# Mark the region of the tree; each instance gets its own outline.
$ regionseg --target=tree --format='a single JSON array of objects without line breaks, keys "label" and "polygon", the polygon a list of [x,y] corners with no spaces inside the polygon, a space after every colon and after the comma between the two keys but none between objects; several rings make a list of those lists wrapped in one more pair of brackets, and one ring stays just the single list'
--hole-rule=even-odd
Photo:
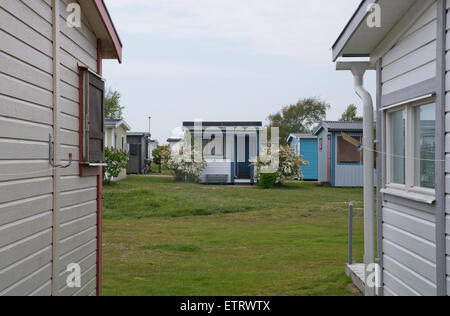
[{"label": "tree", "polygon": [[152,151],[153,158],[153,162],[159,166],[159,173],[163,172],[162,171],[162,165],[168,154],[170,157],[171,150],[169,146],[159,146]]},{"label": "tree", "polygon": [[278,127],[280,131],[280,144],[286,144],[288,136],[292,133],[310,133],[313,127],[325,119],[327,110],[330,109],[330,105],[318,98],[313,97],[300,100],[296,104],[283,107],[281,111],[268,117],[270,123],[270,127]]},{"label": "tree", "polygon": [[342,115],[341,119],[339,120],[342,122],[362,122],[363,120],[363,118],[357,116],[357,107],[353,104],[352,104],[348,106],[346,110]]},{"label": "tree", "polygon": [[104,104],[105,108],[105,118],[108,119],[122,119],[123,117],[123,110],[125,108],[120,105],[121,93],[110,88],[108,88],[105,98]]}]

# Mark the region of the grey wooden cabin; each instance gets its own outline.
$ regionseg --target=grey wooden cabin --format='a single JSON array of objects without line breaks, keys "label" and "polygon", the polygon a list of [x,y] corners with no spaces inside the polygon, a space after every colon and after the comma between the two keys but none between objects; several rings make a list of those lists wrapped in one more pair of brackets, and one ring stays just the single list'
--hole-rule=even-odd
[{"label": "grey wooden cabin", "polygon": [[129,149],[130,157],[128,166],[127,170],[127,174],[144,174],[146,171],[146,167],[151,167],[149,166],[151,159],[149,149],[151,137],[151,133],[140,133],[129,132],[127,135],[127,141],[129,145]]},{"label": "grey wooden cabin", "polygon": [[[450,79],[446,74],[450,68],[448,51],[450,44],[448,37],[450,0],[364,0],[361,4],[333,46],[333,61],[347,61],[355,57],[365,57],[369,62],[366,67],[376,70],[377,78],[376,94],[373,98],[376,104],[377,126],[377,166],[380,166],[377,195],[378,241],[378,258],[382,269],[379,295],[392,296],[414,295],[443,296],[448,295],[450,288],[450,136],[450,93]],[[381,24],[376,23],[378,15],[381,19]]]},{"label": "grey wooden cabin", "polygon": [[[101,78],[102,59],[121,59],[122,46],[103,1],[95,0],[70,1],[66,0],[0,0],[0,296],[20,295],[25,296],[44,296],[101,295],[101,207],[103,146],[104,142],[103,108],[104,82]],[[71,264],[78,264],[81,269],[81,287],[73,287],[65,281],[68,276],[67,267]]]}]

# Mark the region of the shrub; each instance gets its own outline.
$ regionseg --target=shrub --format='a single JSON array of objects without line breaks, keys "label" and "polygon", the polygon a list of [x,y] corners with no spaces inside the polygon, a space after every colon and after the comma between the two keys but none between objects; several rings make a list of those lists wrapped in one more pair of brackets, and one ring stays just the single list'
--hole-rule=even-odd
[{"label": "shrub", "polygon": [[268,189],[272,188],[275,184],[278,176],[277,173],[262,173],[260,177],[260,181],[259,185],[264,189]]},{"label": "shrub", "polygon": [[[173,173],[177,181],[192,182],[200,182],[200,177],[207,164],[202,155],[194,150],[189,153],[186,149],[184,143],[180,143],[173,147],[172,152],[163,152],[162,160],[165,167]],[[202,157],[200,161],[193,159],[196,157]]]},{"label": "shrub", "polygon": [[115,149],[111,148],[105,148],[105,161],[106,165],[103,169],[103,176],[106,181],[110,183],[112,179],[118,177],[122,171],[128,167],[129,154],[123,151],[119,151]]},{"label": "shrub", "polygon": [[[267,173],[271,174],[275,173],[277,175],[275,184],[280,185],[285,184],[287,178],[302,179],[303,175],[301,169],[301,165],[309,165],[309,162],[303,160],[302,155],[296,155],[292,149],[288,146],[279,146],[278,151],[273,153],[270,147],[262,152],[263,153],[259,159],[251,164],[256,167],[255,177],[262,181],[262,175]],[[279,158],[279,162],[277,165],[277,170],[274,170],[276,165],[274,159],[277,155]]]}]

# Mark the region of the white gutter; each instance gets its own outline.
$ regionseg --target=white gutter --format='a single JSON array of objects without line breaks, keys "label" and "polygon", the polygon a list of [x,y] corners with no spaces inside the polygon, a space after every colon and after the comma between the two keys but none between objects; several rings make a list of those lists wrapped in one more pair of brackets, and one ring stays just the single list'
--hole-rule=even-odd
[{"label": "white gutter", "polygon": [[375,68],[370,62],[337,62],[336,70],[347,70],[351,71],[354,77],[354,82],[356,94],[362,99],[363,105],[363,131],[364,165],[364,253],[365,275],[365,296],[375,296],[375,288],[368,287],[368,275],[373,272],[373,269],[368,269],[370,264],[374,268],[375,260],[375,218],[374,195],[374,128],[373,130],[374,114],[373,103],[371,95],[364,87],[364,75],[367,70],[375,70]]}]

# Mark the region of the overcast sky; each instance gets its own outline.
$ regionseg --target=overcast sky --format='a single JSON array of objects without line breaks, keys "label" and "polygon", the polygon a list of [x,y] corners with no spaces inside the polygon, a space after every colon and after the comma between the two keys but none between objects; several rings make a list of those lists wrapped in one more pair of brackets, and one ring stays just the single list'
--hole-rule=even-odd
[{"label": "overcast sky", "polygon": [[[312,96],[320,97],[332,106],[327,119],[336,120],[350,103],[361,105],[353,90],[353,81],[350,72],[336,72],[331,61],[331,46],[359,4],[360,0],[130,0],[105,0],[124,46],[123,65],[107,60],[104,65],[104,75],[108,86],[121,92],[125,119],[132,127],[132,131],[148,131],[148,116],[152,116],[152,135],[162,144],[183,121],[196,119],[225,121],[260,120],[266,122],[267,116],[280,110],[282,106],[293,104],[299,99]],[[375,74],[371,72],[367,77],[367,86],[374,92]]]}]

